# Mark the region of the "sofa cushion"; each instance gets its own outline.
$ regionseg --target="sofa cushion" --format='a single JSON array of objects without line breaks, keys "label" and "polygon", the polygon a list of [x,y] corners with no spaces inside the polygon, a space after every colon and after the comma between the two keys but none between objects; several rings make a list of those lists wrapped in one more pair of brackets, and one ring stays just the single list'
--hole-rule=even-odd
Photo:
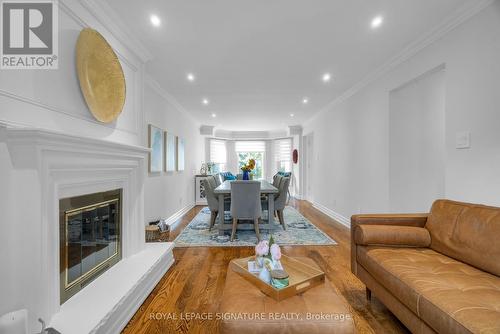
[{"label": "sofa cushion", "polygon": [[429,247],[431,241],[429,232],[425,228],[405,226],[393,226],[371,225],[360,225],[356,227],[354,236],[356,244],[363,245],[382,245],[406,247]]},{"label": "sofa cushion", "polygon": [[490,207],[456,202],[445,200],[439,200],[434,203],[425,227],[429,230],[431,237],[431,248],[439,252],[493,274],[500,277],[500,242],[498,242],[500,235],[500,208]]},{"label": "sofa cushion", "polygon": [[401,248],[366,246],[359,246],[357,253],[358,261],[371,275],[404,304],[437,332],[444,333],[495,333],[500,332],[500,278],[443,255],[430,249],[420,248]]}]

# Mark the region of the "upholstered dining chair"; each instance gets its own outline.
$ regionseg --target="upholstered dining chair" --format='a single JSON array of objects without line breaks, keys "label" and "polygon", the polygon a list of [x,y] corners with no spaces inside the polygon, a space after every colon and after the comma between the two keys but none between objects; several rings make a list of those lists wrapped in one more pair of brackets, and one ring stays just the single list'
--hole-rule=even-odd
[{"label": "upholstered dining chair", "polygon": [[[273,185],[277,188],[279,188],[279,182],[281,182],[281,179],[285,177],[290,179],[290,183],[291,183],[292,173],[290,172],[278,172],[273,178]],[[287,205],[288,203],[288,202],[291,197],[291,195],[289,187],[288,188],[287,194],[288,192]],[[289,185],[290,187],[290,184]]]},{"label": "upholstered dining chair", "polygon": [[[273,176],[273,180],[272,185],[278,189],[281,181],[283,177],[278,174],[276,174]],[[267,201],[267,197],[268,198],[266,194],[264,194],[260,196],[262,201]],[[275,217],[276,215],[276,211],[273,213]]]},{"label": "upholstered dining chair", "polygon": [[221,178],[222,178],[220,174],[214,174],[216,175],[212,175],[212,176],[214,179],[216,187],[217,187],[222,184]]},{"label": "upholstered dining chair", "polygon": [[[205,190],[205,194],[207,201],[208,206],[211,212],[210,223],[209,230],[211,230],[215,224],[216,219],[218,214],[219,207],[219,203],[218,196],[214,193],[214,189],[217,188],[215,178],[211,176],[201,180]],[[230,198],[224,200],[224,210],[227,211],[230,209]]]},{"label": "upholstered dining chair", "polygon": [[[284,230],[286,230],[286,224],[284,220],[284,210],[286,206],[287,202],[288,190],[290,182],[290,178],[286,177],[280,177],[281,179],[278,187],[279,191],[278,195],[274,198],[274,209],[277,213],[278,218]],[[263,200],[261,205],[264,210],[268,210],[268,204],[267,200]]]},{"label": "upholstered dining chair", "polygon": [[235,237],[237,226],[239,220],[252,220],[254,224],[254,227],[257,238],[260,242],[259,222],[261,217],[262,211],[260,195],[260,191],[261,183],[258,181],[248,181],[239,180],[231,182],[231,202],[230,209],[233,220],[231,239],[232,242]]},{"label": "upholstered dining chair", "polygon": [[279,188],[280,183],[283,177],[284,176],[278,175],[280,174],[275,174],[273,177],[273,183],[272,183],[274,187]]}]

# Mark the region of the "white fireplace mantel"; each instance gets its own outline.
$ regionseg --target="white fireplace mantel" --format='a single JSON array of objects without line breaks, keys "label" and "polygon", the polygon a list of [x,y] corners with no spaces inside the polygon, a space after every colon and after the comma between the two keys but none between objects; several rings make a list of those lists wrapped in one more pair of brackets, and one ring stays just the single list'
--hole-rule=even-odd
[{"label": "white fireplace mantel", "polygon": [[[8,300],[15,301],[13,307],[29,309],[29,332],[39,332],[40,328],[37,319],[41,318],[55,327],[68,330],[68,326],[75,326],[71,333],[102,333],[121,329],[167,270],[173,262],[172,244],[151,245],[145,244],[144,225],[144,185],[149,148],[121,144],[98,139],[75,136],[38,129],[0,126],[0,141],[6,144],[13,168],[12,193],[12,239],[12,268],[1,268],[11,274],[12,294]],[[108,190],[123,188],[122,209],[122,260],[83,289],[60,307],[59,262],[59,199]],[[77,323],[74,317],[83,309],[94,307],[84,304],[91,301],[102,306],[93,309],[92,317],[80,317]],[[122,277],[127,271],[131,274],[126,280]]]}]

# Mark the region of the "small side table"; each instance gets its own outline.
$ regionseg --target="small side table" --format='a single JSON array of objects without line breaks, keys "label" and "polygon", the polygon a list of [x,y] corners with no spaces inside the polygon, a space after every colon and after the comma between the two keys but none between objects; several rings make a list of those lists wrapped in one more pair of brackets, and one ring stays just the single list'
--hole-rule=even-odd
[{"label": "small side table", "polygon": [[198,205],[207,205],[207,201],[203,184],[201,181],[205,179],[208,175],[196,175],[195,178],[195,204]]}]

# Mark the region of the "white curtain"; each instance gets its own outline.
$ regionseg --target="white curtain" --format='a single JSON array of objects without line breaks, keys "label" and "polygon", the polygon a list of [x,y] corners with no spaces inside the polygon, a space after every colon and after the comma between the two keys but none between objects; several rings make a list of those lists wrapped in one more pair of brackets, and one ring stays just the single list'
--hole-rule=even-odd
[{"label": "white curtain", "polygon": [[292,140],[289,138],[285,139],[279,139],[274,141],[274,158],[275,164],[277,169],[284,168],[286,172],[291,171],[291,164],[292,144]]},{"label": "white curtain", "polygon": [[217,172],[221,172],[226,171],[227,167],[227,144],[225,140],[221,140],[211,139],[209,147],[210,153],[210,161],[216,165],[214,171]]}]

